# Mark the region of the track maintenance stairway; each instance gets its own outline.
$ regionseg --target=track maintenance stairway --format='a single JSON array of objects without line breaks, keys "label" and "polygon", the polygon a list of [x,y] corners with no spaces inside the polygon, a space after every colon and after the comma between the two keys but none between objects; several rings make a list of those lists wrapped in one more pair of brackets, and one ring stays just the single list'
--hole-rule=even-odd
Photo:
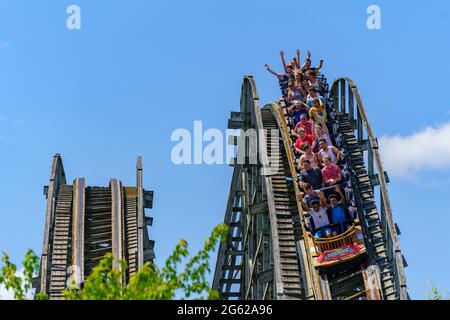
[{"label": "track maintenance stairway", "polygon": [[337,120],[339,124],[339,129],[343,136],[345,145],[349,155],[352,169],[354,173],[354,184],[359,192],[354,192],[358,196],[361,206],[364,210],[364,217],[366,224],[366,241],[370,242],[367,247],[371,249],[369,252],[375,264],[380,268],[381,282],[381,286],[385,300],[395,299],[396,293],[393,272],[390,264],[388,260],[384,236],[381,226],[380,220],[374,197],[374,190],[369,176],[366,170],[365,164],[361,147],[355,135],[355,131],[350,122],[345,114],[337,114]]}]

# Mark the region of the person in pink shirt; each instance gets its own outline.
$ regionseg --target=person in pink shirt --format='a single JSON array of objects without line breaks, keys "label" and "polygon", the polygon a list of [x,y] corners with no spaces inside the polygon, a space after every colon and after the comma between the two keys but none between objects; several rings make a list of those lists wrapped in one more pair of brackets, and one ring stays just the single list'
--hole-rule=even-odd
[{"label": "person in pink shirt", "polygon": [[294,130],[294,136],[295,134],[298,138],[298,134],[297,131],[301,128],[303,128],[306,134],[309,135],[313,135],[312,124],[308,119],[308,118],[306,114],[302,114],[300,117],[300,122],[298,122]]},{"label": "person in pink shirt", "polygon": [[323,157],[325,167],[322,170],[322,172],[323,182],[325,186],[330,186],[339,184],[342,180],[341,171],[340,167],[332,162],[331,157],[327,156]]}]

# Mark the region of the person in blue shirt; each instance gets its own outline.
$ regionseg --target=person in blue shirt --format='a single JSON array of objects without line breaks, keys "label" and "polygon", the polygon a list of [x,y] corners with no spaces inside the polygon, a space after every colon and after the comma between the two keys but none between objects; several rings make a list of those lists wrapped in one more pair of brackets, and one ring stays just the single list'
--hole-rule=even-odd
[{"label": "person in blue shirt", "polygon": [[339,187],[336,187],[335,190],[336,193],[332,193],[328,198],[330,204],[328,208],[332,222],[331,222],[335,227],[336,235],[344,232],[350,227],[353,222],[348,210],[345,206],[345,198],[341,191]]},{"label": "person in blue shirt", "polygon": [[291,117],[293,117],[294,121],[294,125],[298,124],[301,120],[301,115],[304,114],[308,116],[309,108],[306,104],[301,101],[294,101],[292,106],[288,109],[288,111]]}]

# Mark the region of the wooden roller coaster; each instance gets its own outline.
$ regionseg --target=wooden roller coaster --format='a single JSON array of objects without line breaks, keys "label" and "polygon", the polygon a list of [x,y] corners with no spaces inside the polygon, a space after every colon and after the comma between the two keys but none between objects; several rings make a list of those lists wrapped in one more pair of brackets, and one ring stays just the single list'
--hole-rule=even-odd
[{"label": "wooden roller coaster", "polygon": [[[330,91],[326,78],[322,76],[324,98],[331,111],[329,116],[333,124],[333,133],[345,155],[348,172],[347,182],[351,187],[355,216],[347,230],[328,238],[315,238],[305,222],[309,215],[303,204],[303,193],[297,181],[296,160],[285,110],[276,103],[269,103],[261,108],[253,76],[244,76],[239,112],[232,112],[228,125],[229,129],[239,129],[241,134],[232,138],[231,143],[237,146],[236,158],[231,164],[234,168],[224,221],[229,228],[228,240],[220,245],[212,288],[218,290],[222,299],[257,300],[275,299],[342,300],[382,300],[409,299],[404,269],[407,265],[400,249],[399,237],[400,231],[393,218],[387,187],[388,177],[382,166],[377,140],[374,136],[356,85],[348,77],[335,80]],[[106,253],[112,253],[116,259],[113,268],[121,269],[117,259],[125,260],[129,267],[122,278],[125,283],[145,262],[154,259],[153,241],[149,240],[147,226],[152,224],[152,218],[145,216],[144,209],[152,207],[153,192],[143,190],[142,159],[137,160],[137,181],[134,187],[124,187],[119,179],[110,179],[108,187],[88,187],[84,178],[75,179],[72,185],[67,184],[61,157],[55,154],[51,171],[49,184],[45,189],[47,204],[44,238],[40,272],[35,284],[38,292],[49,294],[51,299],[61,299],[70,279],[75,279],[80,286]]]},{"label": "wooden roller coaster", "polygon": [[[256,300],[273,299],[350,300],[409,299],[404,271],[407,263],[401,253],[398,237],[400,233],[398,226],[394,223],[387,189],[388,175],[383,169],[377,142],[369,123],[357,87],[350,79],[342,78],[335,81],[330,91],[324,77],[325,98],[333,111],[330,116],[336,125],[335,132],[340,138],[341,147],[345,150],[348,159],[350,178],[357,209],[357,216],[352,227],[343,234],[332,238],[316,239],[306,230],[303,222],[306,214],[302,206],[302,193],[296,181],[297,176],[294,165],[294,158],[289,130],[282,108],[277,103],[270,103],[261,108],[253,76],[245,76],[243,81],[240,108],[240,112],[232,112],[229,122],[229,129],[240,129],[241,135],[231,139],[237,147],[237,157],[232,165],[234,169],[224,221],[229,227],[229,234],[226,242],[220,245],[212,288],[218,290],[222,299],[251,299]],[[263,131],[265,134],[247,135],[248,130]],[[252,161],[255,149],[258,161]],[[379,198],[374,194],[379,191]]]},{"label": "wooden roller coaster", "polygon": [[47,198],[47,204],[43,248],[39,274],[36,280],[36,292],[47,294],[53,299],[60,299],[64,297],[62,291],[72,284],[69,279],[75,280],[75,284],[81,287],[83,282],[103,257],[108,253],[112,253],[115,258],[113,268],[121,269],[117,259],[121,259],[127,262],[128,268],[124,274],[123,281],[126,282],[145,262],[154,260],[154,242],[149,239],[147,229],[152,223],[152,218],[145,216],[144,208],[152,208],[153,200],[153,191],[145,191],[143,187],[143,177],[142,160],[138,156],[137,165],[137,181],[135,187],[125,187],[119,179],[111,179],[107,187],[87,187],[84,178],[75,179],[72,185],[67,184],[66,177],[61,157],[57,153],[54,157],[50,175],[49,185],[44,188],[44,192]]}]

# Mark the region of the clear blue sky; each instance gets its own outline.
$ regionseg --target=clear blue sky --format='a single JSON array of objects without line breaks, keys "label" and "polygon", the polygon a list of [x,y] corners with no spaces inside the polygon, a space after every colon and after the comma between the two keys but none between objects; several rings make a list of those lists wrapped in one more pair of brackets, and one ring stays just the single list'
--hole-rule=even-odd
[{"label": "clear blue sky", "polygon": [[[222,221],[230,183],[231,168],[224,166],[174,166],[170,158],[172,131],[177,128],[193,129],[193,120],[202,120],[204,127],[225,130],[230,112],[239,110],[240,88],[243,75],[253,74],[263,103],[273,100],[279,95],[277,80],[263,69],[264,62],[280,70],[278,52],[282,47],[290,58],[298,47],[303,51],[311,49],[315,60],[325,58],[324,71],[331,80],[343,75],[353,78],[359,86],[375,133],[379,136],[411,136],[427,127],[450,122],[450,106],[447,98],[450,48],[447,35],[450,30],[450,1],[348,1],[345,5],[337,1],[126,1],[0,0],[0,250],[7,250],[15,261],[19,261],[29,247],[40,253],[44,227],[45,201],[41,187],[47,184],[52,157],[56,153],[61,153],[69,181],[83,175],[89,185],[106,185],[110,177],[118,177],[126,184],[135,184],[135,157],[143,155],[145,187],[155,191],[154,209],[149,212],[155,218],[150,237],[156,240],[157,262],[162,262],[181,238],[188,239],[192,250],[197,250],[214,225]],[[402,231],[402,247],[409,264],[406,274],[412,298],[426,298],[430,279],[440,288],[450,290],[448,236],[450,204],[446,200],[450,182],[450,171],[444,162],[443,169],[418,169],[413,178],[391,175],[390,192],[395,218]],[[66,28],[66,7],[74,3],[81,7],[82,30],[73,32]],[[382,11],[382,30],[368,30],[366,9],[371,4],[378,4]]]}]

